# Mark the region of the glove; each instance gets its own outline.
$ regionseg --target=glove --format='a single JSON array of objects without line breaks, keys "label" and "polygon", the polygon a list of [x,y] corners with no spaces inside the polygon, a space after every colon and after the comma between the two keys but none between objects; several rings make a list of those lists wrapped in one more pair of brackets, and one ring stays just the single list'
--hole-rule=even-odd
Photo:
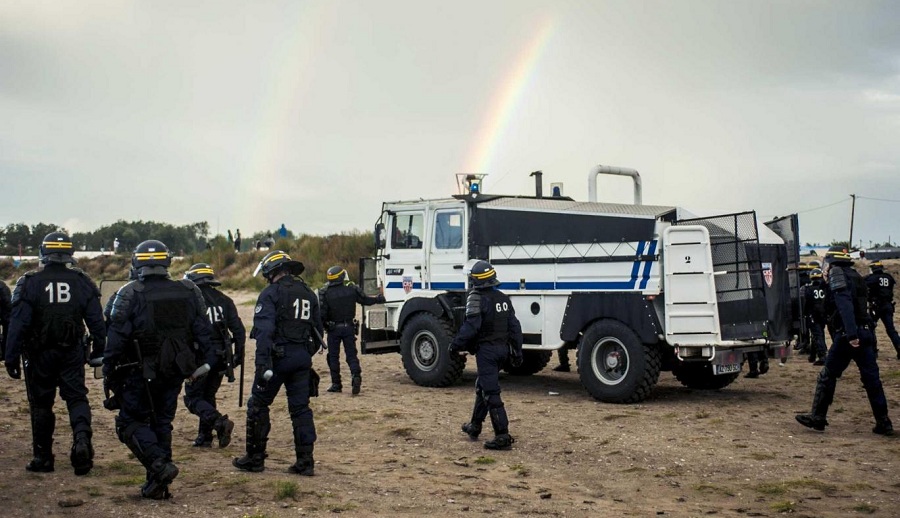
[{"label": "glove", "polygon": [[88,362],[88,366],[96,368],[97,367],[101,367],[103,364],[103,355],[91,358]]},{"label": "glove", "polygon": [[448,352],[452,355],[462,352],[462,348],[454,341],[455,342],[451,342],[450,346],[448,348]]},{"label": "glove", "polygon": [[20,361],[18,359],[12,362],[9,361],[5,362],[5,366],[8,373],[11,378],[16,379],[21,379],[21,366]]},{"label": "glove", "polygon": [[239,367],[243,362],[244,352],[243,348],[235,348],[233,356],[233,367]]}]

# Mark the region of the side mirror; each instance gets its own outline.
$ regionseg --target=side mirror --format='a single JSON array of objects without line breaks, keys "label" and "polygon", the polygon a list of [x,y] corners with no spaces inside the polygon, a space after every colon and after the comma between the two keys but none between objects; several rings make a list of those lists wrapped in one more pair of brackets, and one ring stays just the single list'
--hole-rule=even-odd
[{"label": "side mirror", "polygon": [[385,227],[383,223],[379,223],[375,225],[374,235],[375,245],[376,249],[385,249],[386,245]]}]

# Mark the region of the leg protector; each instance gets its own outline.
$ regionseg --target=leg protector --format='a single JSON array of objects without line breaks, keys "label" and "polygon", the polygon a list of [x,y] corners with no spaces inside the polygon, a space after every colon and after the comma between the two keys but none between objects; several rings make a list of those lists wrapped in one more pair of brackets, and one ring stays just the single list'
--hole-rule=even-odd
[{"label": "leg protector", "polygon": [[294,436],[296,455],[296,463],[288,468],[289,472],[303,476],[314,476],[314,460],[313,456],[314,444],[300,444],[299,441],[302,440],[301,435],[295,428]]},{"label": "leg protector", "polygon": [[71,450],[70,459],[76,475],[80,476],[89,473],[93,466],[93,462],[94,452],[91,441],[91,434],[87,432],[80,432],[75,435],[73,446]]},{"label": "leg protector", "polygon": [[251,396],[247,404],[247,454],[260,453],[264,454],[266,450],[268,437],[271,427],[269,417],[269,408],[259,402],[258,398]]},{"label": "leg protector", "polygon": [[831,373],[827,366],[823,367],[818,376],[811,412],[812,416],[820,417],[823,421],[826,419],[828,410],[833,401],[837,380]]},{"label": "leg protector", "polygon": [[504,407],[502,406],[490,408],[490,416],[491,422],[495,435],[508,434],[508,421],[507,414]]},{"label": "leg protector", "polygon": [[480,388],[476,387],[475,403],[474,404],[472,416],[470,422],[480,430],[483,423],[488,413],[488,405],[483,392]]}]

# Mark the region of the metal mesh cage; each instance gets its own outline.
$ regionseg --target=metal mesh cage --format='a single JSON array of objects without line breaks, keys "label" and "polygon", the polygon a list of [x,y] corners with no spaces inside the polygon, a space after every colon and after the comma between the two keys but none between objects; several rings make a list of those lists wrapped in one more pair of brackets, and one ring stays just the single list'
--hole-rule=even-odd
[{"label": "metal mesh cage", "polygon": [[765,337],[767,325],[767,307],[763,288],[762,267],[759,254],[758,232],[755,212],[747,212],[710,217],[679,220],[675,225],[701,225],[709,231],[713,266],[716,273],[715,279],[721,331],[723,339],[753,339]]}]

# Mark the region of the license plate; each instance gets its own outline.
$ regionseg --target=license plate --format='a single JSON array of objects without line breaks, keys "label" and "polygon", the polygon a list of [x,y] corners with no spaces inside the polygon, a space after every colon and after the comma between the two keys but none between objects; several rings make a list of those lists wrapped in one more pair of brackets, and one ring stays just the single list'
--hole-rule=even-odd
[{"label": "license plate", "polygon": [[714,365],[714,374],[719,375],[728,374],[740,372],[741,368],[740,362],[736,364]]}]

